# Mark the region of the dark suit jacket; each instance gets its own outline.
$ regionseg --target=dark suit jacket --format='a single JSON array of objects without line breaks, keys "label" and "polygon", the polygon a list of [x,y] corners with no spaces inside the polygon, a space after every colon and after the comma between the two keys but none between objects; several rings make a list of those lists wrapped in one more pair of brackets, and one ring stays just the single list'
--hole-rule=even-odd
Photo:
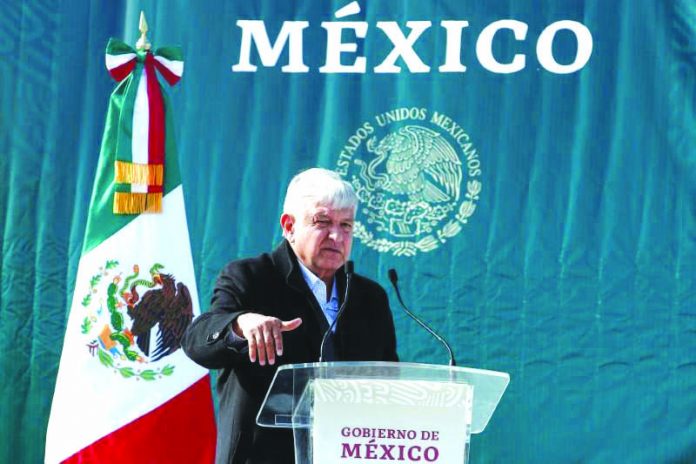
[{"label": "dark suit jacket", "polygon": [[[256,258],[232,262],[223,269],[217,281],[210,310],[194,320],[187,330],[182,343],[183,349],[189,357],[199,364],[210,369],[220,369],[217,385],[219,404],[216,464],[236,463],[271,464],[294,463],[293,435],[290,430],[261,428],[254,423],[256,415],[278,365],[318,361],[321,338],[328,327],[325,316],[304,279],[291,246],[285,241],[271,254],[264,254]],[[347,306],[337,325],[334,338],[336,359],[346,361],[397,361],[394,327],[386,293],[380,285],[354,273],[351,283]],[[254,312],[276,317],[285,321],[301,316],[303,323],[297,330],[283,333],[284,353],[282,357],[277,357],[275,366],[263,366],[249,361],[247,350],[236,351],[225,340],[233,319],[246,312]],[[342,268],[336,274],[337,289],[341,303],[345,293],[346,277]]]}]

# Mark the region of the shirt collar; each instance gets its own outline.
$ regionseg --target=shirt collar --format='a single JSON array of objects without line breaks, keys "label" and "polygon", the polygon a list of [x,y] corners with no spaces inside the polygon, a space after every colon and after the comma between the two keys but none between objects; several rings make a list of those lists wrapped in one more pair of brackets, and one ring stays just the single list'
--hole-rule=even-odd
[{"label": "shirt collar", "polygon": [[[298,257],[297,262],[298,263],[304,279],[322,308],[327,304],[326,295],[327,294],[326,285],[323,281],[306,267]],[[334,300],[338,301],[338,296],[336,284],[336,279],[334,276],[332,287],[331,297],[329,303]]]}]

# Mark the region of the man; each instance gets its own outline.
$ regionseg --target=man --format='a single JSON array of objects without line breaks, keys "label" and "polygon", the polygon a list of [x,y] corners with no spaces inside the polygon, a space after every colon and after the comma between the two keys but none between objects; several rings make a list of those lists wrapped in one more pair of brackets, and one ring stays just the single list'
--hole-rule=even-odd
[{"label": "man", "polygon": [[[228,264],[220,274],[215,287],[210,310],[196,319],[188,329],[182,342],[185,352],[196,362],[210,369],[220,369],[217,386],[219,398],[218,433],[216,463],[294,463],[293,435],[290,430],[262,428],[255,424],[255,418],[278,364],[318,362],[322,337],[331,325],[345,297],[346,277],[344,265],[350,254],[354,220],[358,200],[351,186],[332,171],[315,168],[299,173],[289,184],[280,221],[284,241],[273,253]],[[329,340],[328,350],[333,360],[358,361],[397,361],[395,333],[386,293],[378,284],[355,273],[351,279],[347,305]]]}]

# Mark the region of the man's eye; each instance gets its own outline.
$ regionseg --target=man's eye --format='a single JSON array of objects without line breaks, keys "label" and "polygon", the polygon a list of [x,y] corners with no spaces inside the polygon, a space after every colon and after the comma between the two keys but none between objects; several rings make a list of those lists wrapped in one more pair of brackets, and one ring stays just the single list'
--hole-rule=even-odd
[{"label": "man's eye", "polygon": [[348,232],[349,230],[350,232],[353,228],[353,224],[351,223],[343,223],[342,226],[343,230]]},{"label": "man's eye", "polygon": [[314,224],[321,227],[326,227],[330,226],[331,222],[330,220],[326,219],[315,219]]}]

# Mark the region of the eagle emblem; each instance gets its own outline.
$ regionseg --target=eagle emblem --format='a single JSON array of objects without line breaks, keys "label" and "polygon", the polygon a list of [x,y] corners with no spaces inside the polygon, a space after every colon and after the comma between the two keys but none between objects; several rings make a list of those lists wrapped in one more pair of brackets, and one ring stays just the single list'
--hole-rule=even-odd
[{"label": "eagle emblem", "polygon": [[86,313],[82,321],[81,331],[88,339],[86,345],[90,354],[97,357],[103,365],[114,370],[126,378],[134,377],[145,380],[152,380],[173,374],[174,366],[169,364],[162,366],[158,362],[178,350],[185,330],[193,318],[193,306],[189,289],[181,282],[177,282],[173,275],[165,272],[162,263],[153,264],[146,275],[142,276],[139,264],[133,265],[128,273],[120,272],[117,260],[108,260],[90,280],[88,291],[81,303]]},{"label": "eagle emblem", "polygon": [[[406,195],[410,203],[439,203],[455,201],[459,199],[462,175],[461,162],[452,147],[439,133],[424,127],[409,125],[389,134],[379,141],[374,136],[366,142],[367,150],[377,156],[368,165],[367,171],[370,177],[376,179],[375,186],[395,195]],[[386,160],[386,174],[377,174],[377,167]]]},{"label": "eagle emblem", "polygon": [[481,188],[481,161],[466,132],[450,118],[438,112],[429,113],[426,108],[401,108],[376,116],[373,121],[364,122],[341,151],[336,170],[351,183],[361,201],[354,230],[354,236],[368,246],[380,252],[389,252],[398,256],[412,256],[419,252],[431,251],[460,232],[475,210]]}]

